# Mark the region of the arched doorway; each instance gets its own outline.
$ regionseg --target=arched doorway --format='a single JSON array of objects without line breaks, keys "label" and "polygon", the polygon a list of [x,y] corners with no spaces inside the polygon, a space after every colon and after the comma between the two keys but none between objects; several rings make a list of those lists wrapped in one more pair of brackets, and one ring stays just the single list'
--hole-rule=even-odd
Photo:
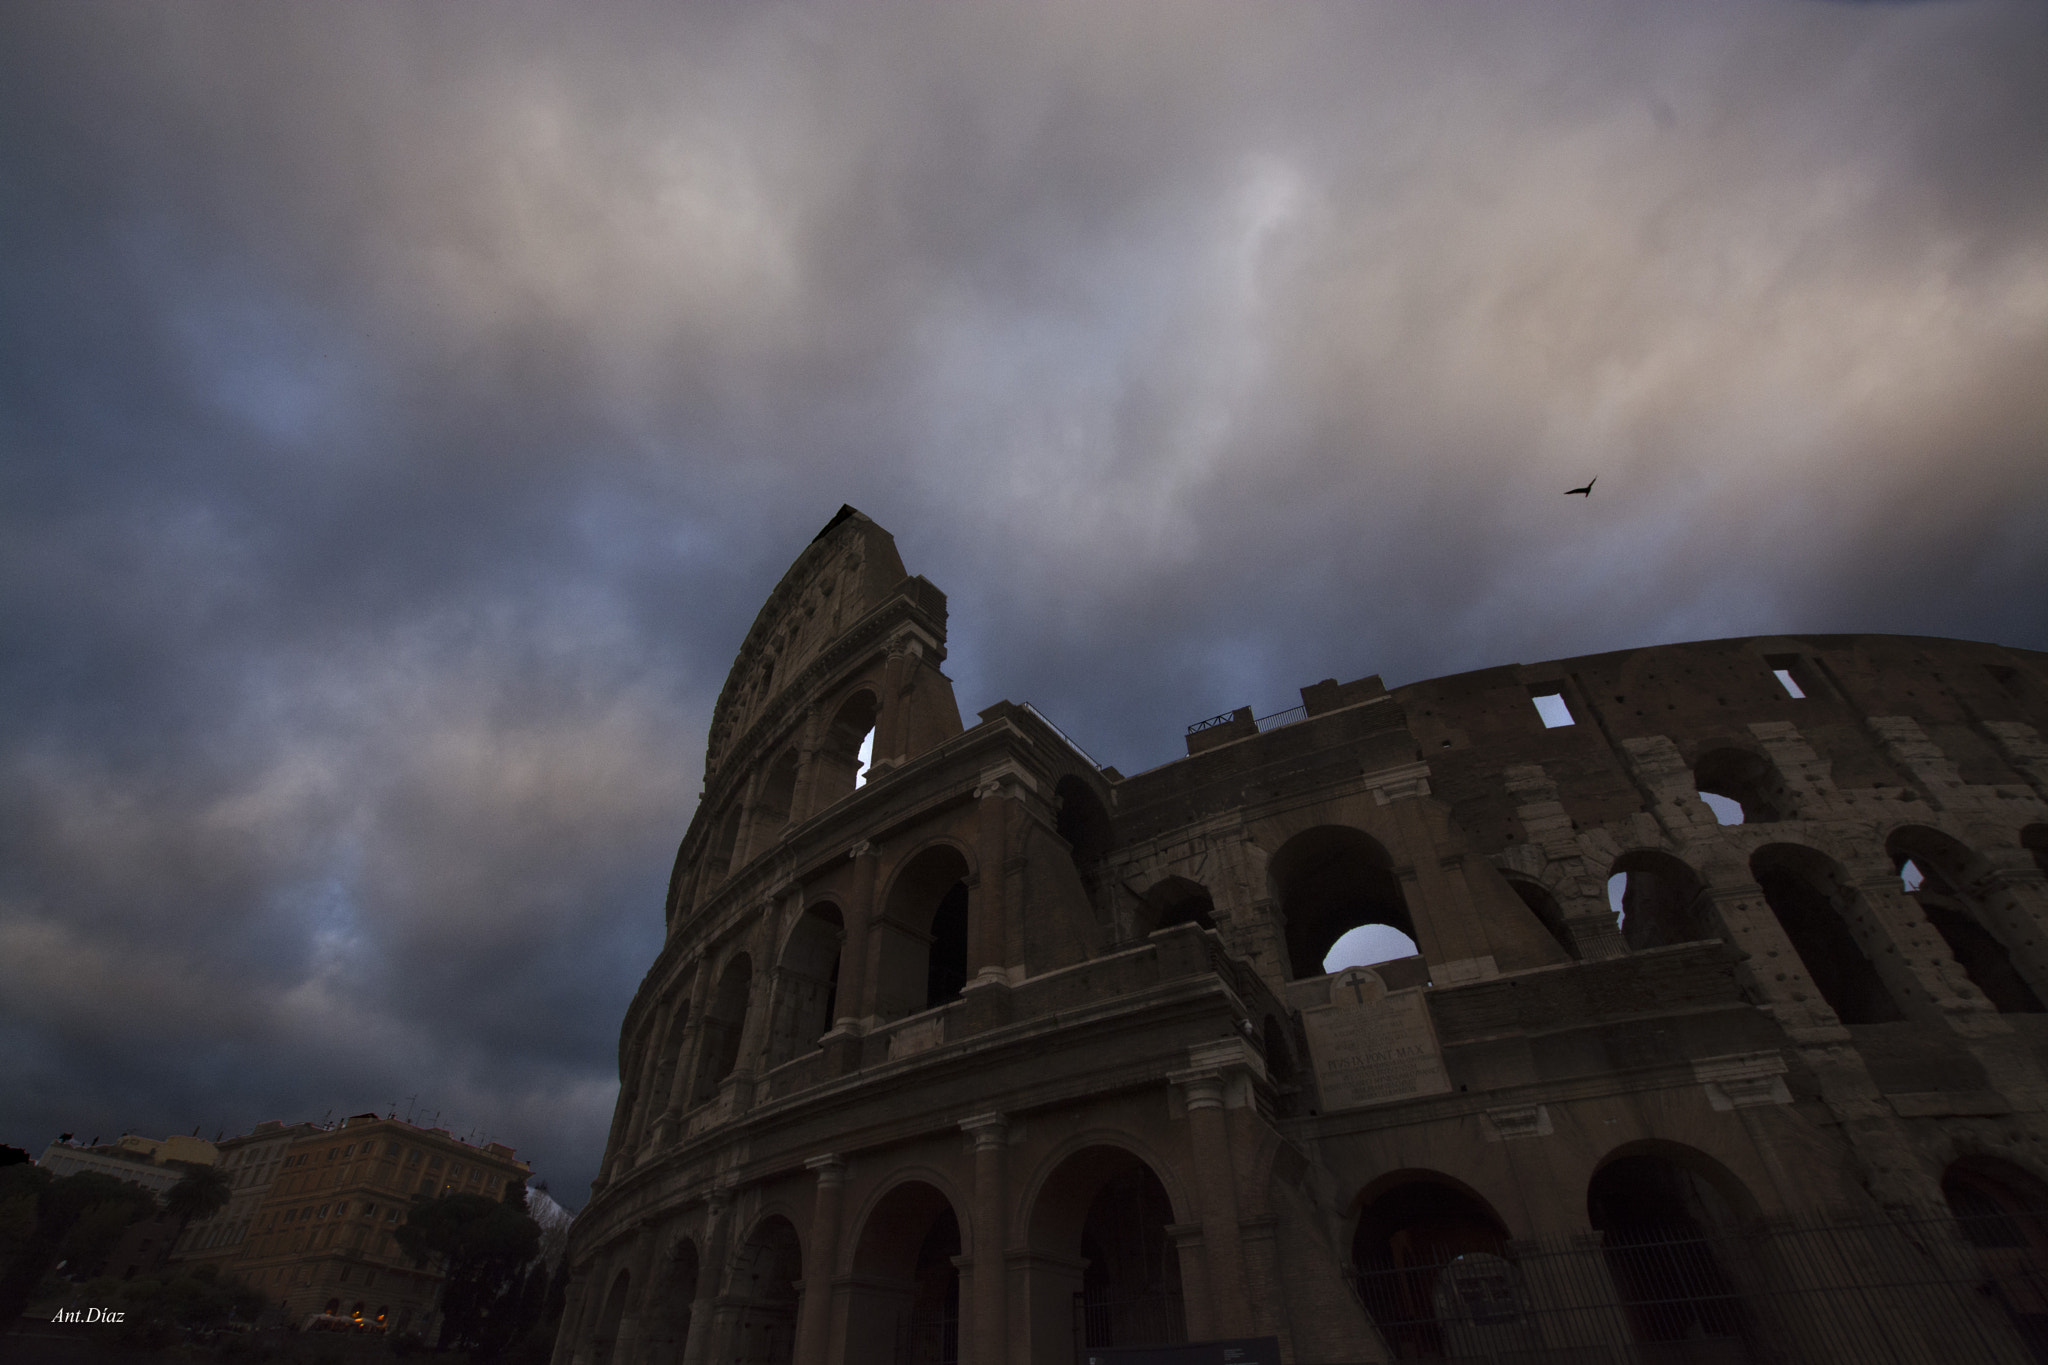
[{"label": "arched doorway", "polygon": [[1148,1163],[1122,1147],[1096,1146],[1069,1155],[1047,1179],[1035,1201],[1029,1234],[1034,1263],[1031,1309],[1034,1359],[1064,1358],[1069,1350],[1167,1345],[1186,1341],[1187,1329],[1179,1251],[1168,1229],[1176,1222],[1169,1194]]},{"label": "arched doorway", "polygon": [[728,1299],[738,1301],[734,1332],[734,1361],[739,1365],[792,1365],[799,1306],[798,1284],[803,1279],[802,1257],[798,1235],[788,1219],[774,1214],[757,1225],[734,1262]]},{"label": "arched doorway", "polygon": [[1390,1352],[1401,1359],[1473,1354],[1473,1349],[1516,1349],[1519,1333],[1500,1341],[1503,1330],[1520,1329],[1522,1316],[1511,1270],[1501,1256],[1509,1237],[1505,1225],[1482,1197],[1449,1177],[1432,1171],[1404,1171],[1381,1178],[1363,1201],[1351,1249],[1359,1293]]},{"label": "arched doorway", "polygon": [[776,1001],[770,1022],[767,1065],[772,1068],[816,1049],[822,1036],[831,1030],[836,1015],[838,983],[844,934],[840,910],[830,903],[807,907],[786,939],[777,972]]},{"label": "arched doorway", "polygon": [[1549,889],[1537,882],[1520,876],[1505,876],[1504,880],[1571,958],[1581,958],[1581,951],[1566,925],[1563,909]]},{"label": "arched doorway", "polygon": [[[603,1302],[592,1339],[593,1365],[611,1365],[620,1325],[626,1310],[631,1284],[630,1272],[621,1268],[614,1278]],[[406,1319],[412,1311],[409,1305],[399,1324],[401,1331],[406,1325]]]},{"label": "arched doorway", "polygon": [[1749,1314],[1724,1259],[1739,1223],[1751,1212],[1747,1195],[1734,1178],[1696,1153],[1681,1162],[1673,1151],[1638,1151],[1613,1157],[1596,1172],[1588,1187],[1587,1204],[1590,1225],[1602,1235],[1605,1258],[1637,1343],[1719,1341],[1731,1359],[1748,1360],[1754,1337]]},{"label": "arched doorway", "polygon": [[1782,844],[1759,849],[1750,860],[1751,873],[1819,992],[1845,1026],[1899,1021],[1906,1017],[1892,993],[1848,927],[1846,913],[1854,907],[1856,893],[1833,861],[1814,849]]},{"label": "arched doorway", "polygon": [[691,1322],[691,1309],[697,1294],[700,1263],[695,1243],[686,1238],[676,1243],[669,1251],[651,1281],[651,1300],[645,1310],[645,1356],[650,1365],[679,1365],[687,1346]]},{"label": "arched doorway", "polygon": [[891,1190],[869,1214],[855,1248],[856,1277],[848,1304],[847,1365],[956,1365],[959,1359],[960,1283],[955,1259],[962,1254],[962,1233],[951,1201],[932,1184],[911,1180]]},{"label": "arched doorway", "polygon": [[1620,928],[1628,948],[1637,951],[1718,937],[1711,927],[1704,884],[1696,872],[1676,856],[1656,850],[1636,850],[1617,859],[1610,869],[1610,900],[1615,895],[1614,878],[1623,878],[1619,893]]},{"label": "arched doorway", "polygon": [[1966,1242],[1972,1249],[1984,1278],[1983,1289],[2000,1304],[2036,1362],[2048,1365],[2048,1187],[2011,1164],[1988,1158],[1966,1158],[1953,1163],[1943,1175],[1942,1191]]},{"label": "arched doorway", "polygon": [[736,1067],[750,1000],[752,971],[750,958],[743,953],[736,956],[726,967],[703,1021],[699,1060],[693,1087],[692,1104],[700,1104],[715,1097],[720,1085]]},{"label": "arched doorway", "polygon": [[1342,826],[1321,826],[1294,836],[1275,854],[1269,865],[1269,878],[1285,922],[1291,976],[1297,979],[1325,975],[1324,961],[1337,941],[1350,931],[1367,926],[1386,926],[1415,943],[1414,925],[1386,849],[1364,831]]},{"label": "arched doorway", "polygon": [[2019,970],[1985,903],[1969,890],[1972,866],[1980,861],[1970,849],[1941,831],[1922,826],[1907,826],[1891,832],[1885,847],[1896,871],[1913,883],[1907,893],[1947,944],[1958,965],[1993,1006],[2002,1013],[2047,1013],[2040,997]]},{"label": "arched doorway", "polygon": [[1727,806],[1708,801],[1720,824],[1760,824],[1782,820],[1791,802],[1775,768],[1765,757],[1729,746],[1704,752],[1694,766],[1696,788],[1703,798],[1719,797]]},{"label": "arched doorway", "polygon": [[1194,924],[1204,929],[1215,929],[1213,900],[1207,888],[1185,877],[1169,876],[1143,893],[1135,937],[1142,938],[1157,930],[1184,924]]},{"label": "arched doorway", "polygon": [[949,845],[935,845],[916,854],[896,877],[888,895],[885,912],[874,929],[881,936],[880,971],[876,986],[876,1012],[885,1020],[900,1018],[958,999],[966,979],[969,930],[968,865],[961,852]]}]

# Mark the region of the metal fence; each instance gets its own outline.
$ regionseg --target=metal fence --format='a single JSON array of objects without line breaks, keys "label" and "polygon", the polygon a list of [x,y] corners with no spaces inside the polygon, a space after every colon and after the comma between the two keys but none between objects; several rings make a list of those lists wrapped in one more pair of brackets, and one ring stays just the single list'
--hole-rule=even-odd
[{"label": "metal fence", "polygon": [[1079,1293],[1074,1294],[1075,1336],[1077,1354],[1092,1349],[1170,1345],[1186,1342],[1185,1311],[1182,1294],[1170,1291],[1139,1296],[1109,1297]]},{"label": "metal fence", "polygon": [[2048,1365],[2048,1241],[2031,1220],[1997,1214],[1959,1219],[1945,1210],[1890,1217],[1778,1220],[1725,1231],[1672,1227],[1550,1241],[1503,1242],[1497,1250],[1388,1261],[1355,1268],[1354,1283],[1390,1357],[1398,1360],[1496,1362],[1500,1365],[1957,1365]]},{"label": "metal fence", "polygon": [[957,1365],[960,1359],[958,1310],[956,1305],[949,1303],[940,1310],[907,1316],[899,1321],[899,1331],[895,1359],[898,1365]]}]

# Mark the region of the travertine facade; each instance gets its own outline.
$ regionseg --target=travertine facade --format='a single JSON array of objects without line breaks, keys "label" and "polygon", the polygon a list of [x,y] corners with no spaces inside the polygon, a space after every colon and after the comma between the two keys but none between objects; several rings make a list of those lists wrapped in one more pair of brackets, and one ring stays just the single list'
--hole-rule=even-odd
[{"label": "travertine facade", "polygon": [[[1382,688],[1376,679],[1304,687],[1302,709],[1259,727],[1247,709],[1192,729],[1187,758],[1131,778],[1097,766],[1032,709],[1002,702],[963,728],[944,673],[944,596],[904,569],[886,532],[847,509],[798,557],[751,629],[713,715],[704,792],[667,892],[667,941],[624,1020],[621,1095],[601,1175],[572,1239],[573,1283],[557,1361],[1073,1361],[1077,1347],[1273,1335],[1287,1360],[1330,1363],[1421,1356],[1671,1360],[1868,1358],[1770,1290],[1806,1264],[1784,1228],[1859,1224],[1849,1279],[1899,1284],[1873,1314],[1895,1359],[1952,1360],[1963,1325],[1992,1360],[2038,1358],[2048,1307],[2038,1290],[2048,1053],[2048,656],[1982,644],[1892,637],[1769,638],[1659,647]],[[1416,956],[1327,976],[1322,959],[1345,930],[1370,922],[1409,934]],[[1992,1234],[1925,1232],[1944,1211],[1999,1221]],[[1713,1247],[1661,1291],[1671,1245]],[[1893,1254],[1926,1263],[1902,1281],[1877,1263]],[[872,774],[856,786],[861,740],[872,731]]]}]

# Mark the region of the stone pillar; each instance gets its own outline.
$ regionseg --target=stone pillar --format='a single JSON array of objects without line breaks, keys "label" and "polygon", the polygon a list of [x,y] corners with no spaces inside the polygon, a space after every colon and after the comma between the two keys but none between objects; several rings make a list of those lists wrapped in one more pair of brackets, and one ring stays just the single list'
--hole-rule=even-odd
[{"label": "stone pillar", "polygon": [[1007,1120],[1002,1114],[990,1113],[967,1118],[959,1126],[973,1138],[975,1169],[972,1258],[977,1272],[973,1275],[971,1320],[963,1324],[962,1345],[968,1349],[968,1365],[997,1365],[1006,1359],[1008,1335],[1005,1265],[1007,1184],[1006,1173]]},{"label": "stone pillar", "polygon": [[806,1168],[816,1172],[817,1180],[794,1355],[797,1365],[827,1365],[832,1284],[836,1273],[839,1226],[845,1171],[845,1161],[834,1153],[806,1160]]},{"label": "stone pillar", "polygon": [[844,908],[845,942],[841,958],[841,978],[837,1001],[838,1016],[833,1028],[860,1031],[862,1019],[874,1013],[871,997],[872,977],[869,961],[874,936],[870,931],[871,922],[878,912],[875,902],[880,859],[872,843],[864,840],[849,850],[852,861],[849,902]]},{"label": "stone pillar", "polygon": [[[1251,1336],[1252,1321],[1242,1258],[1236,1180],[1225,1102],[1230,1083],[1223,1070],[1225,1059],[1211,1055],[1219,1050],[1213,1045],[1189,1050],[1199,1056],[1193,1069],[1174,1073],[1171,1079],[1182,1088],[1189,1125],[1204,1255],[1207,1265],[1208,1333],[1224,1339]],[[1225,1046],[1243,1047],[1239,1040],[1228,1040]]]},{"label": "stone pillar", "polygon": [[1011,803],[1003,791],[1000,779],[986,778],[977,790],[977,836],[978,872],[968,975],[970,980],[993,979],[1008,983],[1005,954],[1007,937],[1006,890],[1007,836]]},{"label": "stone pillar", "polygon": [[732,1191],[715,1187],[708,1196],[703,1258],[700,1264],[696,1297],[691,1308],[691,1330],[685,1348],[682,1365],[705,1365],[710,1355],[715,1323],[717,1302],[722,1293],[726,1271],[729,1219]]},{"label": "stone pillar", "polygon": [[701,983],[690,1001],[685,1002],[686,1021],[675,1042],[678,1055],[665,1104],[662,1127],[671,1134],[679,1129],[682,1116],[687,1108],[695,1061],[689,1053],[702,1035],[702,1021],[712,993],[708,983]]},{"label": "stone pillar", "polygon": [[588,1359],[588,1349],[580,1344],[588,1314],[588,1303],[591,1293],[589,1271],[587,1265],[583,1270],[572,1272],[565,1288],[565,1305],[549,1365],[570,1365],[579,1358]]},{"label": "stone pillar", "polygon": [[624,1146],[636,1155],[653,1122],[665,1109],[665,1094],[657,1093],[661,1060],[671,1040],[675,1006],[654,1010],[647,1028],[645,1048]]}]

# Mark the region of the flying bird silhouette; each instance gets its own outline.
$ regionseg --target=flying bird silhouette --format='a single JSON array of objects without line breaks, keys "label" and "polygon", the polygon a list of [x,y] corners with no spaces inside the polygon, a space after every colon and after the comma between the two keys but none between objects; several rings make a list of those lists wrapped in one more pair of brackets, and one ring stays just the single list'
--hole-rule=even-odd
[{"label": "flying bird silhouette", "polygon": [[1597,480],[1597,476],[1584,486],[1566,491],[1565,495],[1580,495],[1589,498],[1593,485]]}]

